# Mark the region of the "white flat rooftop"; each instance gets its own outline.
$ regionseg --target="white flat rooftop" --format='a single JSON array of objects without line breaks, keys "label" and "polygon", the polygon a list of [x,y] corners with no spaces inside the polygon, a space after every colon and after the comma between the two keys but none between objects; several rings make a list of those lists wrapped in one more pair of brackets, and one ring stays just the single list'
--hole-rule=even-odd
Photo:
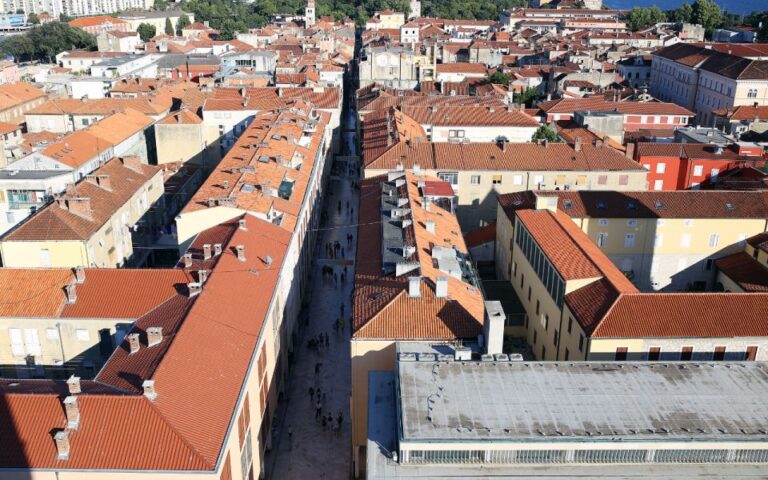
[{"label": "white flat rooftop", "polygon": [[398,361],[401,423],[401,442],[457,441],[581,441],[590,442],[609,441],[768,441],[768,365],[762,362],[710,363],[672,362],[626,362],[618,363],[474,361]]}]

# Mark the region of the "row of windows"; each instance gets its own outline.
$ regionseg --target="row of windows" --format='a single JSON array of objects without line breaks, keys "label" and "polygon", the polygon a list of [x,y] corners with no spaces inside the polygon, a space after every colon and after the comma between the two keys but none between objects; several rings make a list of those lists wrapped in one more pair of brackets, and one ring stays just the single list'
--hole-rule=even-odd
[{"label": "row of windows", "polygon": [[518,224],[515,235],[515,242],[521,250],[554,301],[558,307],[562,308],[563,298],[565,287],[565,283],[537,244],[522,224]]},{"label": "row of windows", "polygon": [[416,450],[401,451],[402,463],[413,464],[476,464],[480,463],[497,464],[627,464],[665,463],[669,464],[704,463],[768,463],[768,449],[673,449],[646,450],[636,449],[587,449],[585,450]]},{"label": "row of windows", "polygon": [[[678,360],[685,361],[689,361],[693,359],[694,347],[690,346],[683,346],[680,350],[662,351],[662,347],[649,347],[648,351],[643,353],[643,357],[649,361],[665,360],[670,361]],[[742,360],[753,361],[757,358],[758,346],[749,346],[744,350],[739,350],[727,352],[727,346],[716,346],[711,353],[711,360],[718,361],[722,361],[726,359],[726,352],[730,360],[738,361]],[[615,361],[625,361],[628,357],[628,347],[617,347],[615,353]],[[700,357],[710,357],[709,349],[701,352],[697,352],[697,360],[707,360]]]}]

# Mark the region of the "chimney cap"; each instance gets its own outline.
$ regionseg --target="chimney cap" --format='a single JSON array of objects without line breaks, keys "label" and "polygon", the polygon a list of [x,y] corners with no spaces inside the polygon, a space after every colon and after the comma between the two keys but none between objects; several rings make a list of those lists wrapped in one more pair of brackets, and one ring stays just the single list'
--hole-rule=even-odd
[{"label": "chimney cap", "polygon": [[155,385],[154,380],[146,380],[142,382],[143,395],[151,401],[157,398],[157,393],[155,389]]},{"label": "chimney cap", "polygon": [[80,377],[73,375],[68,378],[67,382],[69,393],[72,394],[81,393]]}]

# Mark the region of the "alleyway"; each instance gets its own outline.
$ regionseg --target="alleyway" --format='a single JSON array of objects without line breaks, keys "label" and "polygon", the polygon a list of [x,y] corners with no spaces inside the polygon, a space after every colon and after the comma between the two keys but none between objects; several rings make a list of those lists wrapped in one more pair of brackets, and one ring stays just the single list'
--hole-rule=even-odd
[{"label": "alleyway", "polygon": [[[354,252],[356,236],[348,243],[347,234],[357,235],[356,225],[358,194],[352,184],[356,177],[344,161],[333,165],[324,211],[329,216],[322,226],[315,255],[312,296],[310,302],[309,323],[298,346],[285,401],[281,407],[273,452],[268,456],[267,477],[273,479],[343,479],[349,477],[350,469],[350,355],[349,348],[351,297],[354,273]],[[315,421],[317,394],[312,401],[309,392],[310,387],[321,392],[322,413],[326,416],[331,413],[334,428],[340,411],[343,415],[341,431],[334,431],[329,424],[324,431],[321,421]],[[329,347],[308,348],[308,342],[320,334],[328,334]],[[334,258],[329,258],[327,244],[337,241],[343,249],[343,256],[340,248]],[[334,329],[334,325],[341,314],[343,304],[343,331]],[[340,278],[345,266],[347,270],[344,283]],[[350,216],[346,203],[354,210]],[[319,363],[319,374],[314,373]],[[322,274],[332,270],[332,275]],[[338,287],[333,277],[338,277]],[[292,435],[289,439],[289,425]]]}]

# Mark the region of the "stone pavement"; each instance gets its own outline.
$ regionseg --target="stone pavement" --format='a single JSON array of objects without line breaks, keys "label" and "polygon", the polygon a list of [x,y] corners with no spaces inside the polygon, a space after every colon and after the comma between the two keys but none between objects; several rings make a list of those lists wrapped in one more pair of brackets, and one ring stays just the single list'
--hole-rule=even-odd
[{"label": "stone pavement", "polygon": [[[358,177],[348,175],[346,163],[337,162],[333,167],[324,209],[329,219],[322,225],[315,257],[311,298],[309,310],[309,325],[305,328],[296,350],[295,360],[287,388],[287,395],[277,419],[278,425],[272,451],[267,458],[267,477],[273,479],[349,479],[351,470],[350,395],[351,374],[350,357],[350,303],[354,274],[354,249],[356,244],[358,193],[351,185]],[[335,424],[339,411],[343,416],[342,427],[339,433],[328,428],[324,431],[320,422],[315,421],[317,395],[312,402],[309,393],[309,387],[321,389],[322,411],[324,415],[332,414]],[[343,257],[329,258],[326,247],[327,242],[338,241],[345,251]],[[308,348],[308,342],[321,333],[328,333],[330,347]],[[341,305],[344,305],[344,331],[335,332],[334,325],[341,312]],[[323,276],[323,267],[331,267],[339,278],[337,287],[332,276]],[[348,263],[346,280],[343,284],[340,278],[344,263]],[[347,201],[354,210],[354,216],[347,213]],[[347,234],[356,235],[351,243],[347,244]],[[314,373],[319,362],[319,374]],[[289,426],[292,433],[289,440]]]}]

